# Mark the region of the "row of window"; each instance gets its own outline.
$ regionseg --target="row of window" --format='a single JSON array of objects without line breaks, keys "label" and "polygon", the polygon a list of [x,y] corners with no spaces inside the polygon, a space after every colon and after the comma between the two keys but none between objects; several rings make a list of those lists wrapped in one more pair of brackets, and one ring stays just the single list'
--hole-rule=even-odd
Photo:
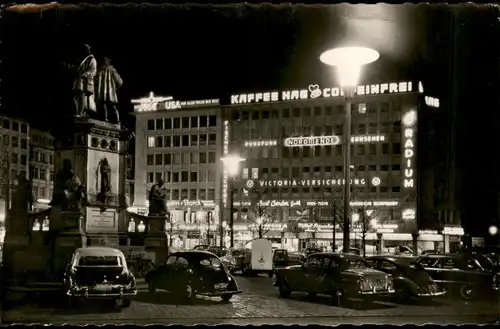
[{"label": "row of window", "polygon": [[159,148],[167,147],[196,146],[212,145],[216,145],[217,141],[217,134],[192,134],[190,135],[158,136],[152,136],[148,137],[148,147],[150,148],[154,147]]},{"label": "row of window", "polygon": [[21,149],[27,149],[28,143],[28,142],[27,138],[20,138],[16,136],[11,136],[3,135],[1,136],[0,137],[0,145],[2,145],[5,147],[10,147],[8,146],[15,147],[21,147]]},{"label": "row of window", "polygon": [[215,170],[210,170],[206,171],[202,170],[200,171],[188,171],[172,172],[168,171],[163,173],[159,172],[154,173],[152,172],[148,172],[148,183],[158,182],[161,178],[167,183],[192,182],[215,182]]},{"label": "row of window", "polygon": [[216,163],[216,152],[193,152],[189,153],[178,153],[154,154],[147,154],[147,166],[160,165],[171,165],[190,164],[207,164]]},{"label": "row of window", "polygon": [[18,153],[13,152],[10,156],[10,162],[13,164],[17,165],[18,163],[22,166],[26,166],[27,164],[27,155],[23,154],[19,155]]},{"label": "row of window", "polygon": [[31,173],[31,177],[32,179],[36,179],[54,181],[54,175],[55,177],[54,171],[50,171],[45,169],[46,168],[32,168]]},{"label": "row of window", "polygon": [[[270,168],[242,168],[241,178],[246,179],[258,179],[259,175],[278,174],[283,178],[297,178],[302,177],[303,174],[308,174],[312,173],[320,175],[330,175],[334,173],[342,173],[344,166],[315,166],[313,167],[284,167],[280,169],[276,167]],[[364,166],[366,165],[352,166],[351,172],[356,173],[368,171],[373,173],[390,171],[400,173],[401,167],[398,163],[393,165],[372,165]]]},{"label": "row of window", "polygon": [[52,188],[42,187],[34,187],[34,192],[36,200],[37,199],[51,199],[52,197]]},{"label": "row of window", "polygon": [[[301,158],[320,157],[343,156],[343,145],[334,145],[336,146],[320,147],[322,146],[310,147],[285,147],[281,148],[281,156],[278,148],[247,148],[242,154],[245,158],[252,159],[266,159],[270,158],[275,159],[280,158]],[[383,143],[381,144],[371,144],[351,145],[351,155],[369,155],[373,156],[386,155],[401,155],[401,143]]]},{"label": "row of window", "polygon": [[[327,195],[335,193],[338,194],[343,192],[343,187],[338,186],[336,187],[312,187],[314,188],[307,187],[299,188],[301,187],[293,188],[266,188],[259,190],[259,194],[263,197],[269,196],[276,197],[280,196],[297,195],[301,195],[313,193],[317,198],[321,198],[322,195]],[[388,187],[389,186],[356,186],[351,188],[353,195],[357,195],[365,193],[378,193],[376,192],[385,193],[389,192],[398,193],[401,191],[401,187],[396,185]],[[238,188],[232,191],[237,195],[239,192]],[[246,192],[241,193],[246,196]]]},{"label": "row of window", "polygon": [[50,137],[38,135],[36,134],[32,134],[31,137],[32,143],[38,146],[45,147],[49,147],[49,148],[54,146],[54,139]]},{"label": "row of window", "polygon": [[51,153],[39,151],[34,150],[31,154],[30,160],[37,162],[53,164],[54,160],[54,155]]},{"label": "row of window", "polygon": [[171,189],[173,190],[167,189],[166,192],[166,200],[192,200],[194,201],[199,200],[215,200],[215,189]]},{"label": "row of window", "polygon": [[193,116],[189,117],[167,118],[161,118],[148,120],[147,124],[148,130],[160,130],[181,129],[198,128],[213,127],[217,127],[217,117],[214,115],[210,115],[208,116]]},{"label": "row of window", "polygon": [[[317,116],[330,116],[336,114],[341,114],[345,113],[345,105],[338,105],[336,106],[327,106],[323,107],[317,106],[313,108],[308,107],[300,108],[299,107],[290,109],[288,108],[282,109],[281,111],[277,109],[273,110],[261,110],[257,109],[252,111],[237,111],[233,112],[233,118],[235,121],[242,120],[248,120],[251,118],[252,120],[271,119],[281,119]],[[351,109],[353,113],[364,114],[368,113],[373,114],[382,113],[397,112],[401,111],[401,103],[361,103],[359,104],[352,104]]]},{"label": "row of window", "polygon": [[6,118],[2,118],[2,125],[3,129],[13,130],[14,131],[18,132],[20,131],[22,133],[27,134],[28,130],[28,126],[26,124],[17,122],[15,121],[10,121],[10,120]]}]

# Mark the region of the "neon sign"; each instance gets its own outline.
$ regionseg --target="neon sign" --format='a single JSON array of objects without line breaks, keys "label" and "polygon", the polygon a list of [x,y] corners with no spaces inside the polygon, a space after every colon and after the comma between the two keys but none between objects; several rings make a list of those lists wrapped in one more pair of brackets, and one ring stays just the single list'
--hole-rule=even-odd
[{"label": "neon sign", "polygon": [[260,141],[245,141],[244,144],[245,147],[260,147],[265,146],[277,146],[277,141],[275,140],[267,140],[263,141],[259,140]]},{"label": "neon sign", "polygon": [[337,136],[326,136],[316,137],[293,137],[284,139],[284,144],[286,147],[309,146],[332,145],[336,145],[340,143],[340,138]]},{"label": "neon sign", "polygon": [[403,116],[402,121],[405,127],[403,136],[404,150],[403,164],[404,170],[404,177],[403,186],[406,188],[414,188],[414,166],[413,162],[414,152],[414,130],[413,126],[415,125],[417,118],[416,112],[413,110],[408,112]]},{"label": "neon sign", "polygon": [[[302,186],[306,187],[313,186],[330,186],[345,185],[345,179],[329,179],[307,180],[292,180],[274,180],[266,181],[262,180],[258,182],[260,187],[295,187]],[[366,179],[359,179],[351,179],[350,182],[351,185],[366,185]],[[248,181],[247,184],[248,187]]]},{"label": "neon sign", "polygon": [[[229,152],[229,121],[225,119],[224,123],[224,127],[223,146],[223,153],[225,157]],[[228,173],[226,169],[223,169],[223,204],[224,208],[226,208],[228,203]]]},{"label": "neon sign", "polygon": [[429,96],[425,96],[424,99],[426,105],[430,107],[440,108],[440,102],[438,98],[431,97]]},{"label": "neon sign", "polygon": [[211,99],[197,100],[183,101],[175,100],[171,97],[155,97],[152,91],[148,97],[132,100],[130,101],[134,104],[134,112],[150,112],[162,110],[173,110],[180,109],[186,107],[191,107],[211,105],[219,105],[219,99]]},{"label": "neon sign", "polygon": [[[318,84],[310,84],[307,89],[301,89],[287,90],[279,92],[277,91],[241,94],[231,95],[231,104],[238,104],[261,103],[283,101],[301,100],[322,98],[339,97],[344,96],[344,93],[342,89],[338,87],[321,88]],[[390,83],[386,83],[363,85],[358,86],[355,90],[355,94],[360,95],[373,95],[399,93],[413,92],[413,82],[392,82]]]}]

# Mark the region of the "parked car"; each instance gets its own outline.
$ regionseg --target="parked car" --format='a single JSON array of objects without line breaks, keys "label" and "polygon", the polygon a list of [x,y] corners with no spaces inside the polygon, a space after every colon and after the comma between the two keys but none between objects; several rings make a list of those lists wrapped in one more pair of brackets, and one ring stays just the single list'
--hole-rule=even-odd
[{"label": "parked car", "polygon": [[145,278],[150,293],[155,293],[157,289],[166,290],[183,298],[191,302],[196,300],[197,295],[214,296],[219,296],[225,301],[229,301],[233,295],[241,293],[238,285],[234,278],[224,266],[222,262],[215,254],[205,251],[186,251],[182,252],[177,252],[169,256],[164,264],[148,272]]},{"label": "parked car", "polygon": [[307,248],[301,251],[303,252],[300,253],[301,257],[301,261],[305,261],[309,255],[310,255],[314,253],[318,253],[323,252],[323,250],[319,248],[318,248],[310,247],[312,248]]},{"label": "parked car", "polygon": [[221,259],[223,263],[230,272],[233,276],[234,275],[236,271],[243,271],[244,259],[245,261],[246,256],[246,252],[247,252],[245,248],[231,248],[227,251],[225,256],[221,257]]},{"label": "parked car", "polygon": [[288,250],[284,249],[275,249],[273,252],[273,268],[278,268],[285,267],[293,265],[299,265],[303,262],[301,260],[301,255],[297,253],[288,252]]},{"label": "parked car", "polygon": [[383,272],[370,268],[363,258],[357,255],[351,254],[321,253],[316,253],[308,256],[305,262],[301,265],[297,265],[276,269],[273,279],[273,284],[277,287],[282,297],[289,297],[291,293],[295,291],[306,292],[313,296],[317,294],[327,294],[332,296],[337,304],[343,304],[348,297],[361,297],[366,298],[394,294],[393,280],[388,275]]},{"label": "parked car", "polygon": [[211,246],[207,244],[203,244],[201,245],[197,245],[192,249],[195,250],[206,250]]},{"label": "parked car", "polygon": [[136,283],[134,275],[129,271],[124,254],[120,250],[107,247],[89,247],[76,249],[68,263],[64,274],[63,283],[63,291],[68,300],[69,304],[73,305],[76,300],[83,299],[108,299],[114,301],[117,306],[126,307],[130,306],[131,302],[129,298],[137,294]]},{"label": "parked car", "polygon": [[226,255],[227,251],[226,247],[216,246],[212,245],[207,248],[206,251],[213,253],[219,257]]},{"label": "parked car", "polygon": [[400,302],[407,303],[413,298],[429,298],[446,295],[447,291],[438,286],[424,268],[412,258],[403,256],[390,255],[388,256],[374,256],[366,258],[366,262],[371,266],[376,269],[391,275],[393,280],[397,298]]},{"label": "parked car", "polygon": [[463,254],[428,254],[418,258],[417,262],[424,267],[438,285],[446,289],[451,293],[459,293],[462,298],[466,300],[471,300],[475,299],[480,295],[488,295],[497,299],[500,287],[500,278],[498,274],[484,269],[477,260],[470,256]]}]

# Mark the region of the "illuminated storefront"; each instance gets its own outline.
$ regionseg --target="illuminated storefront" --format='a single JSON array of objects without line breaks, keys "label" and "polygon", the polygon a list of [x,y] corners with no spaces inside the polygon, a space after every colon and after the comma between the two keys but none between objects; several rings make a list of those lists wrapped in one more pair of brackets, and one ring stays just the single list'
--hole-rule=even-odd
[{"label": "illuminated storefront", "polygon": [[[281,230],[273,229],[272,235],[282,235],[282,245],[289,248],[304,247],[311,244],[329,246],[334,236],[334,218],[341,218],[343,177],[342,159],[344,106],[343,91],[337,87],[324,87],[314,84],[302,89],[230,95],[230,105],[224,109],[227,116],[232,116],[231,148],[247,159],[242,170],[234,205],[240,222],[255,223],[255,207],[274,209],[274,218],[267,221],[283,225]],[[440,229],[436,234],[419,233],[418,174],[418,141],[419,112],[440,108],[439,98],[424,95],[423,83],[404,81],[357,86],[353,102],[352,160],[351,194],[352,220],[350,229],[352,243],[358,246],[361,239],[375,248],[392,245],[404,245],[421,249],[445,249],[450,237],[459,237],[464,232]],[[342,227],[335,225],[335,244],[342,244]]]}]

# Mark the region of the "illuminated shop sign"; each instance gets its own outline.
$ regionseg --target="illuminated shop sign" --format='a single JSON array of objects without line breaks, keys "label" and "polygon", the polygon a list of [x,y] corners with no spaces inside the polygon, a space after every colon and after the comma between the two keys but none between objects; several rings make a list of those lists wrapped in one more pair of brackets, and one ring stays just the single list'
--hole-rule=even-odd
[{"label": "illuminated shop sign", "polygon": [[[260,187],[287,187],[292,186],[290,187],[301,186],[307,187],[314,186],[330,186],[345,185],[345,179],[325,179],[323,180],[277,180],[263,181],[265,180],[258,181]],[[350,182],[351,185],[366,185],[366,179],[359,179],[351,179]],[[247,186],[249,185],[247,181]]]},{"label": "illuminated shop sign", "polygon": [[275,140],[259,140],[257,141],[245,141],[244,144],[245,147],[260,147],[273,146],[277,146],[277,141]]},{"label": "illuminated shop sign", "polygon": [[286,147],[309,146],[333,145],[340,144],[340,138],[337,136],[323,136],[319,137],[293,137],[284,139],[284,144]]},{"label": "illuminated shop sign", "polygon": [[448,235],[464,235],[464,229],[461,227],[444,227],[443,232],[443,234]]},{"label": "illuminated shop sign", "polygon": [[435,235],[439,234],[437,230],[420,230],[419,229],[418,234],[424,234]]},{"label": "illuminated shop sign", "polygon": [[219,99],[192,100],[188,101],[181,101],[175,100],[171,97],[155,97],[152,91],[148,97],[132,100],[130,101],[134,104],[134,112],[149,112],[161,110],[174,110],[189,107],[203,106],[210,105],[219,105]]},{"label": "illuminated shop sign", "polygon": [[403,117],[402,122],[405,127],[403,136],[404,154],[403,160],[404,162],[403,166],[404,170],[403,185],[406,188],[415,188],[414,177],[414,158],[413,160],[415,154],[414,149],[415,131],[414,126],[417,120],[417,116],[416,111],[413,110],[406,113]]},{"label": "illuminated shop sign", "polygon": [[[256,203],[263,207],[300,207],[304,208],[315,207],[333,207],[332,202],[325,200],[262,200]],[[360,201],[351,201],[349,206],[356,207],[395,207],[399,205],[399,200],[380,200],[376,201],[370,200],[362,200]],[[232,206],[239,207],[250,207],[253,203],[250,201],[235,201]],[[305,214],[299,213],[299,215],[308,216]]]},{"label": "illuminated shop sign", "polygon": [[[268,102],[284,101],[312,99],[336,97],[344,96],[343,90],[338,87],[321,88],[318,84],[312,84],[306,89],[285,90],[280,92],[276,91],[243,94],[231,95],[231,104],[265,103]],[[358,86],[355,90],[355,94],[360,95],[373,95],[399,93],[413,92],[413,82],[393,82],[389,83],[362,85]]]},{"label": "illuminated shop sign", "polygon": [[212,200],[168,200],[167,203],[167,207],[215,207],[215,202]]},{"label": "illuminated shop sign", "polygon": [[[223,153],[225,157],[229,152],[229,121],[225,119],[223,128],[224,133],[223,138]],[[228,199],[228,173],[226,169],[223,169],[223,205],[225,209],[227,207]]]},{"label": "illuminated shop sign", "polygon": [[404,209],[402,212],[402,219],[405,220],[412,220],[416,219],[416,210],[412,208],[408,209]]},{"label": "illuminated shop sign", "polygon": [[425,96],[424,99],[426,105],[430,107],[440,108],[440,103],[438,98],[431,97],[429,96]]},{"label": "illuminated shop sign", "polygon": [[[341,138],[338,136],[312,136],[308,137],[292,137],[284,139],[284,145],[287,147],[316,146],[337,145],[341,143]],[[384,135],[356,135],[351,137],[351,143],[365,143],[382,142],[386,140]]]}]

